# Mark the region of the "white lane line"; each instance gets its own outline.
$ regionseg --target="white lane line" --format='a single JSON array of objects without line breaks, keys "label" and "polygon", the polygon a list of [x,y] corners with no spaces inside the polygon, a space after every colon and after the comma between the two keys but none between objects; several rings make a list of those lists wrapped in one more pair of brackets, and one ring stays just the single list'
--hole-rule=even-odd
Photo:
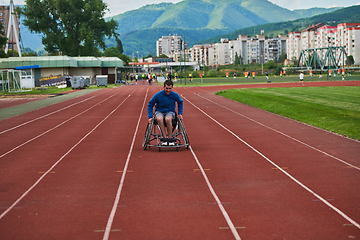
[{"label": "white lane line", "polygon": [[193,106],[205,115],[216,123],[221,127],[232,135],[247,146],[266,160],[281,171],[287,176],[295,182],[317,198],[344,218],[355,226],[360,229],[360,224],[355,221],[348,216],[337,208],[331,204],[319,195],[317,194],[298,180],[291,175],[260,152],[253,147],[242,139],[227,128],[223,125],[194,104],[186,98],[183,95],[183,98],[187,101]]},{"label": "white lane line", "polygon": [[213,101],[212,100],[202,96],[200,94],[194,93],[195,94],[202,98],[215,104],[232,112],[238,115],[251,121],[269,129],[286,137],[303,145],[321,153],[325,155],[343,163],[349,166],[358,170],[360,170],[360,167],[353,165],[347,162],[346,161],[334,156],[319,149],[308,144],[290,136],[282,132],[268,126],[262,123],[248,117],[231,109],[227,107],[217,103]]},{"label": "white lane line", "polygon": [[29,189],[25,192],[6,210],[0,215],[0,220],[18,204],[26,195],[40,183],[42,179],[54,169],[70,152],[74,149],[87,137],[94,131],[107,119],[131,96],[131,94],[130,94],[110,113],[100,122],[89,132],[81,139],[71,148],[54,164],[32,185]]},{"label": "white lane line", "polygon": [[125,178],[129,163],[133,150],[134,145],[140,122],[142,114],[143,114],[143,110],[145,106],[146,101],[149,89],[147,88],[146,94],[143,103],[140,113],[135,131],[133,137],[132,141],[127,158],[123,171],[123,173],[120,182],[115,199],[110,215],[108,220],[103,238],[103,240],[108,240],[111,230],[112,225],[116,212],[119,203],[122,190],[124,184]]},{"label": "white lane line", "polygon": [[2,134],[10,131],[25,125],[38,120],[49,116],[53,114],[57,113],[71,107],[84,102],[89,100],[95,97],[99,96],[104,93],[101,93],[101,94],[90,97],[81,101],[77,102],[65,107],[55,111],[39,117],[28,121],[24,123],[18,125],[14,127],[8,129],[1,132],[0,131],[0,135]]},{"label": "white lane line", "polygon": [[0,158],[1,158],[16,150],[25,145],[42,136],[57,128],[66,123],[79,116],[97,106],[101,103],[105,101],[106,101],[114,96],[119,93],[116,93],[98,103],[95,105],[94,105],[80,113],[72,117],[61,123],[50,129],[46,131],[41,134],[34,137],[12,149],[8,151],[1,155],[0,154]]},{"label": "white lane line", "polygon": [[204,178],[206,182],[209,189],[217,203],[217,204],[221,211],[226,221],[236,240],[241,240],[241,239],[234,225],[231,220],[222,203],[218,197],[209,180],[203,168],[196,155],[191,146],[190,147],[191,153],[192,153]]}]

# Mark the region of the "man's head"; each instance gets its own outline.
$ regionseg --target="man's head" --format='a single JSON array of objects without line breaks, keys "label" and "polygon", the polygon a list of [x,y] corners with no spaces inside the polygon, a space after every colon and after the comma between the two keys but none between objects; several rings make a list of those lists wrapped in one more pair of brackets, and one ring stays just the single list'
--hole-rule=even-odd
[{"label": "man's head", "polygon": [[164,83],[164,88],[165,92],[167,95],[171,93],[170,92],[172,91],[173,86],[173,82],[170,80],[166,80]]}]

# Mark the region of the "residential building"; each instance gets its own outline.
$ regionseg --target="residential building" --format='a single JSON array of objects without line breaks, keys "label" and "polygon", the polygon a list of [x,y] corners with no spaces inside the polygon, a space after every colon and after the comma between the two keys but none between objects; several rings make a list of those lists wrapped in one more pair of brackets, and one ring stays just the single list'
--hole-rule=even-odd
[{"label": "residential building", "polygon": [[297,59],[300,57],[301,47],[301,32],[296,32],[296,31],[294,32],[289,32],[289,34],[287,38],[287,58],[291,60]]},{"label": "residential building", "polygon": [[209,65],[209,49],[213,47],[212,44],[205,44],[201,45],[194,45],[190,50],[190,57],[191,61],[196,62],[201,66],[208,65]]},{"label": "residential building", "polygon": [[335,46],[343,46],[348,56],[352,55],[354,59],[355,63],[355,65],[360,65],[360,23],[342,23],[337,25],[337,29],[335,42]]},{"label": "residential building", "polygon": [[184,50],[185,46],[185,45],[182,39],[181,40],[181,36],[173,35],[171,36],[163,36],[157,41],[156,42],[156,48],[157,56],[159,56],[163,54],[167,55],[169,57],[174,54],[174,52],[182,50]]},{"label": "residential building", "polygon": [[[289,60],[298,59],[300,56],[301,50],[315,48],[319,48],[338,47],[343,46],[348,56],[352,55],[354,59],[356,65],[360,65],[360,47],[355,48],[360,45],[360,23],[341,23],[336,26],[323,25],[325,24],[320,23],[315,25],[310,26],[300,32],[290,32],[287,39],[287,56]],[[340,51],[336,51],[336,58],[339,59],[339,64],[342,65],[344,61],[341,58],[342,56]]]},{"label": "residential building", "polygon": [[265,63],[271,60],[277,60],[281,54],[285,54],[287,50],[286,43],[286,35],[280,35],[275,38],[269,38],[262,34],[255,37],[250,37],[246,35],[241,35],[235,40],[229,40],[226,38],[221,39],[219,43],[199,45],[194,45],[191,49],[191,60],[196,62],[200,65],[221,65],[234,64],[236,55],[240,58],[241,64],[260,63]]},{"label": "residential building", "polygon": [[306,49],[315,48],[316,36],[319,28],[325,25],[324,23],[320,23],[312,25],[311,25],[301,31],[301,49]]}]

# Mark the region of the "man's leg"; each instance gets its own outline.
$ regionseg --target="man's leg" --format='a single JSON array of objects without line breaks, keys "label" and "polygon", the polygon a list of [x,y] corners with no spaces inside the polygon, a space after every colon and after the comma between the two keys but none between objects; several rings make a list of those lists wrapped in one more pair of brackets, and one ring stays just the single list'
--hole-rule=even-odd
[{"label": "man's leg", "polygon": [[159,114],[156,118],[161,131],[162,137],[165,138],[166,138],[166,132],[164,124],[164,120],[163,116],[160,115]]},{"label": "man's leg", "polygon": [[172,117],[169,115],[168,114],[165,118],[166,123],[168,132],[168,137],[171,138],[172,138]]}]

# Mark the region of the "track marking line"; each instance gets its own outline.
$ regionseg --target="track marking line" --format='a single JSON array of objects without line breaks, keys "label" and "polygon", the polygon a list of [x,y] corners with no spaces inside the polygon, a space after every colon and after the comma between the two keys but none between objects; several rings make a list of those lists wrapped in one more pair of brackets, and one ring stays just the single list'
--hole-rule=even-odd
[{"label": "track marking line", "polygon": [[223,206],[222,202],[221,202],[211,184],[201,164],[191,146],[190,145],[190,150],[201,172],[210,191],[214,198],[224,217],[226,221],[236,240],[241,240],[241,239],[237,231],[228,214]]},{"label": "track marking line", "polygon": [[[229,227],[219,227],[219,229],[223,230],[224,229],[229,229]],[[234,227],[237,229],[245,229],[245,227]]]},{"label": "track marking line", "polygon": [[0,159],[1,158],[12,152],[25,145],[42,136],[57,128],[66,123],[72,120],[86,112],[97,106],[101,103],[108,100],[109,99],[118,94],[119,93],[116,93],[114,94],[100,102],[94,105],[80,113],[70,118],[63,122],[48,130],[39,135],[32,138],[23,143],[12,149],[7,152],[3,153],[5,154],[0,155]]},{"label": "track marking line", "polygon": [[41,182],[41,180],[45,178],[45,176],[49,174],[65,157],[74,149],[86,138],[93,132],[106,120],[131,96],[131,94],[130,94],[111,112],[101,121],[89,132],[82,138],[72,147],[56,162],[37,180],[34,184],[17,199],[11,206],[0,215],[0,220],[9,212],[33,189]]},{"label": "track marking line", "polygon": [[[120,229],[113,229],[109,231],[113,232],[119,232],[122,230]],[[105,230],[94,230],[94,232],[105,232]]]},{"label": "track marking line", "polygon": [[[283,167],[280,169],[288,169],[288,167]],[[279,168],[271,168],[274,170],[279,170]]]},{"label": "track marking line", "polygon": [[125,178],[129,163],[133,150],[137,133],[139,128],[140,121],[142,116],[146,101],[149,89],[148,87],[147,89],[143,103],[138,120],[129,151],[122,175],[115,199],[110,215],[108,220],[103,238],[103,240],[105,240],[109,239],[109,237],[112,225],[116,212],[119,203],[122,190],[124,184]]},{"label": "track marking line", "polygon": [[63,108],[47,114],[37,118],[31,120],[8,129],[1,132],[0,131],[0,135],[7,132],[15,129],[30,123],[38,120],[49,116],[53,114],[57,113],[71,107],[84,102],[96,97],[97,97],[103,94],[103,93],[96,95],[83,100],[72,104]]},{"label": "track marking line", "polygon": [[349,166],[358,170],[360,170],[360,167],[353,165],[341,159],[314,147],[308,144],[290,136],[280,131],[270,127],[253,119],[248,117],[229,108],[213,101],[212,100],[202,96],[199,94],[193,92],[193,94],[194,94],[200,97],[217,105],[234,113],[240,116],[258,124],[269,129],[297,142],[308,147],[325,155],[343,163]]},{"label": "track marking line", "polygon": [[[279,166],[268,158],[263,154],[245,141],[238,136],[219,122],[197,106],[186,98],[187,97],[183,97],[184,99],[190,103],[190,104],[201,112],[206,116],[216,123],[225,130],[232,135],[259,155],[281,171],[292,180],[314,196],[325,204],[336,212],[341,216],[358,228],[360,229],[360,224],[356,222],[356,221],[352,219],[340,210],[331,204],[319,195],[313,191],[290,174],[284,170]],[[205,174],[205,173],[202,169],[203,175]],[[192,150],[191,146],[190,149]]]}]

